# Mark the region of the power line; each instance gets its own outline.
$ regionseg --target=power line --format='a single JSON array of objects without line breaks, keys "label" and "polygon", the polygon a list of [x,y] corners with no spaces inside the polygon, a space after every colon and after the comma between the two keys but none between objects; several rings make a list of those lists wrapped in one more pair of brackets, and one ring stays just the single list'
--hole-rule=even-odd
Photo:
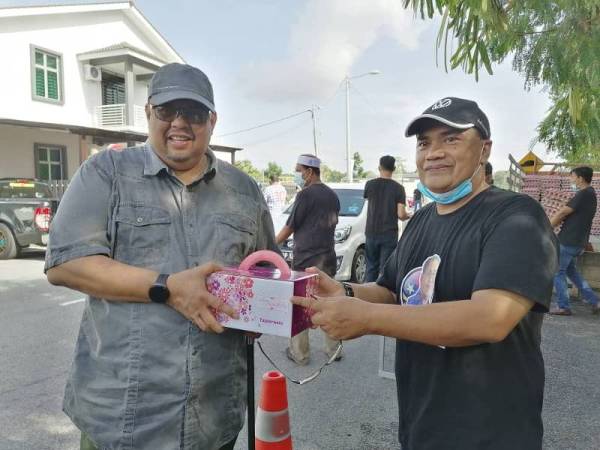
[{"label": "power line", "polygon": [[241,144],[240,147],[246,148],[266,142],[270,141],[284,135],[296,130],[297,129],[306,124],[306,120],[302,120],[302,121],[295,124],[291,127],[287,128],[280,132],[261,139],[249,142],[250,143]]},{"label": "power line", "polygon": [[278,123],[295,117],[306,113],[311,112],[311,108],[297,113],[277,119],[251,127],[244,129],[228,133],[222,134],[215,137],[219,138],[239,134],[257,129]]}]

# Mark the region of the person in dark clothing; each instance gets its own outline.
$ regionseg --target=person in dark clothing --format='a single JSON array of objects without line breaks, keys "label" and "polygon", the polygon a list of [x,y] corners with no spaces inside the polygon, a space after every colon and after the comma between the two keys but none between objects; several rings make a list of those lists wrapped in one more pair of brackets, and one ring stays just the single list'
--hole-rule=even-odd
[{"label": "person in dark clothing", "polygon": [[405,208],[406,198],[404,187],[391,178],[395,169],[395,158],[388,155],[380,158],[379,169],[380,177],[367,182],[364,189],[364,196],[368,201],[368,210],[365,234],[366,238],[366,246],[367,268],[366,281],[371,282],[375,281],[388,258],[396,247],[398,240],[398,219],[407,221],[410,217]]},{"label": "person in dark clothing", "polygon": [[493,167],[491,163],[487,162],[485,165],[485,180],[488,185],[494,185],[493,171]]},{"label": "person in dark clothing", "polygon": [[484,167],[491,149],[489,120],[474,101],[450,97],[438,101],[410,123],[406,131],[407,136],[417,135],[416,158],[421,192],[432,201],[413,217],[403,232],[396,249],[376,282],[362,285],[338,282],[315,270],[319,275],[317,299],[294,298],[292,303],[313,308],[312,322],[334,338],[349,339],[370,334],[396,337],[396,377],[399,411],[399,439],[403,450],[541,450],[543,437],[542,410],[544,387],[544,364],[540,347],[542,320],[550,302],[553,276],[557,268],[558,243],[541,205],[530,197],[489,186],[484,181]]},{"label": "person in dark clothing", "polygon": [[579,167],[572,170],[570,175],[573,190],[577,191],[573,198],[552,217],[551,224],[556,229],[562,222],[562,227],[558,236],[560,243],[560,251],[559,270],[554,279],[554,285],[557,298],[558,307],[550,311],[550,314],[568,316],[573,315],[570,306],[566,277],[568,277],[578,289],[586,301],[591,305],[593,314],[598,314],[600,310],[599,299],[588,283],[577,270],[576,263],[576,257],[582,254],[588,242],[593,219],[597,208],[597,198],[595,190],[591,185],[593,170],[589,167]]},{"label": "person in dark clothing", "polygon": [[415,213],[420,209],[422,208],[422,196],[421,192],[417,189],[415,189],[413,193],[413,200],[414,204],[413,205],[413,209]]},{"label": "person in dark clothing", "polygon": [[[293,233],[294,237],[293,262],[292,266],[294,270],[304,270],[309,267],[317,267],[329,276],[335,276],[336,270],[336,260],[334,236],[340,209],[340,203],[338,197],[333,190],[321,182],[320,175],[320,161],[316,156],[307,154],[299,156],[296,167],[295,183],[303,189],[297,194],[291,213],[285,225],[275,238],[278,245],[282,243]],[[286,351],[288,358],[300,365],[306,365],[309,361],[310,352],[309,341],[309,331],[308,329],[291,338],[289,347]],[[325,335],[325,351],[330,358],[338,351],[338,340],[334,340]],[[335,359],[341,359],[341,352]]]}]

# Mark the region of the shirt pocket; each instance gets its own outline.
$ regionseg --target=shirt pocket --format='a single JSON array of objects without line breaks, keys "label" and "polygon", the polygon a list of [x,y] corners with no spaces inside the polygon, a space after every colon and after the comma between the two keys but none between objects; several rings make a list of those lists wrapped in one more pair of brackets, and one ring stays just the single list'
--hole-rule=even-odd
[{"label": "shirt pocket", "polygon": [[236,266],[249,254],[255,251],[257,235],[257,225],[255,221],[249,217],[239,214],[216,214],[214,218],[218,239],[216,246],[216,252],[215,256],[216,260],[225,265]]},{"label": "shirt pocket", "polygon": [[115,219],[116,225],[116,235],[114,247],[114,259],[140,267],[156,266],[168,258],[169,253],[171,217],[168,211],[157,207],[141,205],[121,205],[118,209]]}]

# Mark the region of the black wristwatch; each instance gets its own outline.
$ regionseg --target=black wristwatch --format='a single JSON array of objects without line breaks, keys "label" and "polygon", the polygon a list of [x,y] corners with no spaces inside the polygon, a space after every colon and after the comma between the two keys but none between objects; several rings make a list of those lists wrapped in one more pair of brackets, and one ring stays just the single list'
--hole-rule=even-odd
[{"label": "black wristwatch", "polygon": [[148,292],[149,299],[153,302],[158,303],[165,303],[169,298],[170,293],[166,285],[169,274],[160,274],[154,283],[150,288]]},{"label": "black wristwatch", "polygon": [[350,283],[344,282],[342,282],[342,285],[345,291],[345,295],[348,297],[354,297],[354,291]]}]

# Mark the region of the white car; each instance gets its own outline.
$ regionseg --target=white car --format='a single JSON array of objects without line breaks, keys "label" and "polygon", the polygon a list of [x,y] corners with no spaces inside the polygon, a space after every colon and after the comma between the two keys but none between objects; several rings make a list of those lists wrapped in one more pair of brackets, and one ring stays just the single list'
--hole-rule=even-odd
[{"label": "white car", "polygon": [[[337,263],[336,279],[341,281],[350,280],[359,283],[364,283],[366,275],[365,231],[367,216],[367,202],[363,197],[364,183],[332,183],[327,185],[334,190],[340,201],[340,211],[338,224],[335,231],[335,248]],[[275,232],[278,233],[285,224],[292,209],[293,202],[280,214],[273,217]],[[282,252],[288,264],[292,262],[293,240],[293,235],[281,247]]]}]

